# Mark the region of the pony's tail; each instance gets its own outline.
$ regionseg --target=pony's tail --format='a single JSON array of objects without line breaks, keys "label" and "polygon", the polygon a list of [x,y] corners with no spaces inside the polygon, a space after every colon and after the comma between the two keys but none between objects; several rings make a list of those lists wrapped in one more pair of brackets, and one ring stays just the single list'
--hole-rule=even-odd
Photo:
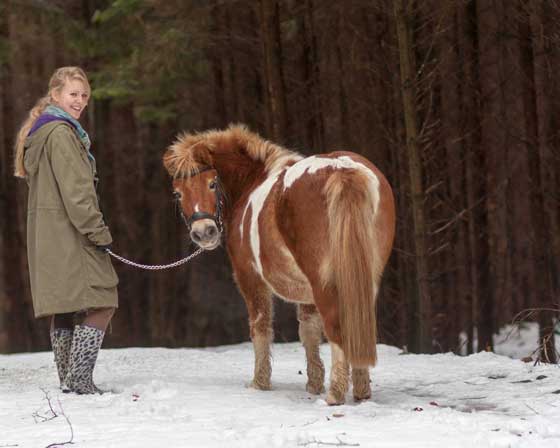
[{"label": "pony's tail", "polygon": [[377,187],[365,173],[357,170],[337,170],[329,177],[324,190],[327,200],[330,238],[330,259],[326,269],[331,274],[323,277],[325,283],[333,282],[338,298],[339,318],[343,352],[350,365],[357,367],[375,365],[377,357],[376,344],[377,335],[376,316],[376,297],[384,265],[380,251],[379,235],[376,229],[376,206],[379,201],[379,193]]}]

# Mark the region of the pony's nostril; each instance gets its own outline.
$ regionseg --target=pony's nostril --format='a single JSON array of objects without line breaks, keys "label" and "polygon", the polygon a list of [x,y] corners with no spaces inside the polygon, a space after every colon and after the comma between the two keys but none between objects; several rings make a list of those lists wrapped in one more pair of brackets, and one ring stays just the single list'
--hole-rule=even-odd
[{"label": "pony's nostril", "polygon": [[217,229],[213,226],[209,226],[206,230],[206,236],[209,237],[213,237],[216,235],[217,231]]},{"label": "pony's nostril", "polygon": [[198,231],[194,230],[190,232],[191,239],[195,242],[199,242],[202,240],[202,236]]}]

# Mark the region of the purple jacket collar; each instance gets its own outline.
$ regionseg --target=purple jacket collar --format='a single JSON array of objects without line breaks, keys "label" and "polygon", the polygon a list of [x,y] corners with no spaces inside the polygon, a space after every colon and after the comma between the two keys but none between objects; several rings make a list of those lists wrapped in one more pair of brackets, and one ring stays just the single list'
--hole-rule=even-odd
[{"label": "purple jacket collar", "polygon": [[44,125],[53,121],[63,121],[68,123],[74,128],[73,123],[69,120],[68,120],[63,117],[59,117],[54,115],[46,114],[41,114],[38,118],[33,125],[31,129],[28,134],[29,137],[40,128]]}]

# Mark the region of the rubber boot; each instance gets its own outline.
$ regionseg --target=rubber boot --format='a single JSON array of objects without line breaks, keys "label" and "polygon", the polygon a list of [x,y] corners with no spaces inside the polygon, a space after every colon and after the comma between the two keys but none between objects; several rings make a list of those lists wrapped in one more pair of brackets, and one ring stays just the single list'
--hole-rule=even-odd
[{"label": "rubber boot", "polygon": [[66,328],[57,328],[50,332],[52,350],[54,354],[54,358],[57,368],[59,379],[61,389],[65,390],[65,379],[67,375],[69,366],[71,348],[73,336],[73,330]]},{"label": "rubber boot", "polygon": [[102,344],[105,332],[96,328],[83,325],[75,325],[70,356],[70,363],[67,375],[65,379],[65,387],[64,392],[74,392],[80,394],[86,394],[103,393],[93,382],[93,372],[96,362],[98,354]]}]

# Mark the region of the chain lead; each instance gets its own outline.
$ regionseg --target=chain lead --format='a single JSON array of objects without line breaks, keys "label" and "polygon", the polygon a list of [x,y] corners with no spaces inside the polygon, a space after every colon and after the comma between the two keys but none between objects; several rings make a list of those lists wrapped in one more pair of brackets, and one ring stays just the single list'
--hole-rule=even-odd
[{"label": "chain lead", "polygon": [[106,250],[107,253],[118,260],[124,263],[141,269],[150,270],[162,270],[177,267],[188,262],[192,259],[199,255],[204,249],[199,247],[196,251],[187,257],[170,264],[164,265],[148,265],[136,263],[114,253],[109,249]]}]

